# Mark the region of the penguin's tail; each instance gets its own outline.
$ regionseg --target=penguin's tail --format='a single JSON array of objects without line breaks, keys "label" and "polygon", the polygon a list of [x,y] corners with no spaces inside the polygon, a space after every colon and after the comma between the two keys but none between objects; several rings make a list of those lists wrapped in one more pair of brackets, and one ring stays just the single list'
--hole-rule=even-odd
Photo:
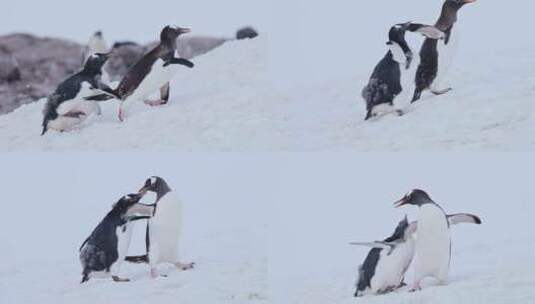
[{"label": "penguin's tail", "polygon": [[125,261],[132,263],[139,263],[137,264],[144,263],[148,263],[149,261],[148,256],[146,253],[145,255],[135,256],[127,256],[125,259]]},{"label": "penguin's tail", "polygon": [[239,29],[236,33],[236,39],[238,40],[251,39],[255,38],[260,35],[259,34],[253,27],[249,26]]},{"label": "penguin's tail", "polygon": [[89,281],[89,270],[88,272],[85,268],[83,272],[83,277],[80,283],[81,284],[85,283],[85,282]]}]

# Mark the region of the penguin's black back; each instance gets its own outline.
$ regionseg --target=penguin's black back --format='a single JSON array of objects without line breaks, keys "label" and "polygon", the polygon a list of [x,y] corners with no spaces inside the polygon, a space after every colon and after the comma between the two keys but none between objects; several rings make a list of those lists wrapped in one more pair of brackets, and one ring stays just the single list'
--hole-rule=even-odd
[{"label": "penguin's black back", "polygon": [[416,74],[415,83],[417,89],[422,90],[429,88],[432,84],[436,77],[438,72],[439,57],[438,50],[438,40],[426,38],[424,42],[421,49],[420,54],[420,63],[417,70]]},{"label": "penguin's black back", "polygon": [[370,79],[369,83],[363,91],[363,96],[367,103],[367,110],[370,111],[375,106],[381,104],[392,104],[395,97],[402,92],[401,79],[401,71],[399,63],[393,59],[392,51],[389,51],[375,68]]},{"label": "penguin's black back", "polygon": [[383,249],[379,248],[372,248],[369,252],[363,264],[361,265],[359,278],[357,286],[357,290],[354,296],[358,296],[358,293],[367,289],[371,287],[371,281],[375,273],[376,268],[379,261],[380,255]]},{"label": "penguin's black back", "polygon": [[124,225],[125,221],[117,214],[108,214],[99,224],[94,230],[80,249],[80,258],[85,269],[89,269],[91,271],[99,271],[108,270],[111,266],[118,258],[118,240],[116,232],[117,227]]},{"label": "penguin's black back", "polygon": [[131,68],[123,78],[118,86],[116,90],[116,94],[122,98],[123,100],[127,97],[134,93],[135,91],[145,78],[151,71],[153,66],[157,60],[162,58],[166,56],[173,55],[174,50],[168,50],[161,44],[146,54]]},{"label": "penguin's black back", "polygon": [[49,96],[44,111],[44,121],[56,119],[58,115],[56,111],[57,109],[63,102],[71,100],[75,98],[81,90],[83,81],[95,87],[96,87],[96,75],[92,75],[84,71],[81,71],[69,77],[61,83],[59,84],[54,93]]}]

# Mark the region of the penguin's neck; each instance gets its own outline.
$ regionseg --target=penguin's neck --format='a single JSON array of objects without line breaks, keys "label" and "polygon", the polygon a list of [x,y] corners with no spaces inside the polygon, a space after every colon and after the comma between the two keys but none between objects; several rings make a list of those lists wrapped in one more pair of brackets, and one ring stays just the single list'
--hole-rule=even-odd
[{"label": "penguin's neck", "polygon": [[435,25],[435,27],[442,31],[445,31],[452,27],[457,20],[457,15],[459,10],[463,5],[464,4],[460,4],[450,1],[446,1],[443,6],[441,14],[438,20]]},{"label": "penguin's neck", "polygon": [[168,186],[166,182],[162,181],[158,183],[156,188],[155,191],[157,196],[156,198],[156,202],[157,202],[164,196],[168,193],[171,192],[171,188]]},{"label": "penguin's neck", "polygon": [[387,54],[390,58],[400,64],[405,62],[406,61],[405,54],[402,49],[398,43],[392,42],[394,43],[389,44],[389,50]]}]

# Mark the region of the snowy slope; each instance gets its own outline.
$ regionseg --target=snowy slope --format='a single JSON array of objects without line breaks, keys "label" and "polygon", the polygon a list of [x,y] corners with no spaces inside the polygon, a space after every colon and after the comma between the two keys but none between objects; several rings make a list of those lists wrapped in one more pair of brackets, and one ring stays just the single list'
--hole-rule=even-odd
[{"label": "snowy slope", "polygon": [[41,110],[45,101],[38,102],[23,107],[11,114],[0,118],[0,150],[127,150],[131,149],[164,150],[168,149],[185,151],[196,150],[240,150],[253,147],[269,147],[274,140],[270,137],[279,133],[278,128],[283,128],[284,112],[268,83],[267,76],[267,39],[255,39],[250,41],[242,41],[230,42],[213,52],[195,59],[196,67],[191,70],[185,69],[177,75],[171,87],[171,102],[165,106],[152,108],[140,103],[131,106],[127,120],[121,124],[117,118],[118,105],[116,101],[111,101],[102,105],[103,115],[90,120],[80,129],[69,133],[61,134],[52,132],[43,137],[39,136],[41,120]]},{"label": "snowy slope", "polygon": [[43,101],[27,105],[12,113],[0,117],[0,150],[96,150],[100,151],[119,150],[242,151],[282,151],[346,150],[367,151],[479,151],[484,150],[515,151],[532,150],[535,146],[535,140],[532,135],[535,131],[535,104],[532,99],[535,80],[531,67],[535,65],[535,50],[515,56],[517,48],[492,50],[481,54],[458,54],[448,75],[443,83],[454,88],[449,94],[437,97],[425,95],[420,102],[412,106],[408,105],[413,89],[412,79],[418,62],[414,62],[412,69],[403,74],[404,91],[396,100],[397,106],[410,112],[404,117],[387,116],[377,121],[363,122],[365,107],[359,94],[379,56],[367,58],[368,62],[355,69],[354,76],[335,78],[323,83],[303,84],[289,88],[273,87],[270,80],[277,76],[269,71],[266,38],[231,43],[196,60],[196,69],[182,71],[173,82],[171,102],[166,106],[152,108],[140,103],[131,108],[126,122],[120,123],[117,119],[117,102],[102,103],[103,115],[89,120],[81,129],[63,134],[52,132],[43,137],[39,136]]},{"label": "snowy slope", "polygon": [[[146,155],[61,155],[1,156],[0,163],[7,173],[0,178],[1,182],[11,186],[2,193],[2,198],[13,203],[3,210],[10,215],[0,222],[0,303],[244,303],[268,303],[267,282],[266,224],[262,219],[262,211],[252,201],[265,205],[261,198],[257,199],[258,185],[250,183],[245,177],[252,174],[237,162],[229,158],[222,162],[194,157],[172,158],[161,155],[157,158]],[[109,280],[94,279],[80,286],[81,267],[78,257],[78,248],[121,195],[138,190],[145,178],[155,173],[163,176],[184,202],[184,222],[181,250],[182,260],[196,262],[196,268],[184,273],[163,265],[161,271],[168,274],[167,278],[151,279],[148,266],[123,264],[122,276],[130,278],[131,282],[119,284]],[[142,254],[144,245],[144,223],[136,228],[130,254]],[[238,192],[233,190],[236,182],[248,188]],[[31,175],[19,168],[25,165],[32,167]],[[61,187],[61,181],[68,181],[69,187]],[[103,176],[101,166],[109,168]]]}]

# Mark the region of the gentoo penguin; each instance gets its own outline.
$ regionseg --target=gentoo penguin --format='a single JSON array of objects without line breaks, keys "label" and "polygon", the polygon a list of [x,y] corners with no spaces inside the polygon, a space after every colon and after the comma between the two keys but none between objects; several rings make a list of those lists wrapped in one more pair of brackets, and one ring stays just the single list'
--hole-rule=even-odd
[{"label": "gentoo penguin", "polygon": [[405,195],[402,199],[395,203],[396,208],[409,204],[419,206],[419,217],[417,225],[418,236],[416,243],[416,251],[414,280],[411,291],[420,290],[420,282],[427,277],[434,277],[441,283],[445,282],[449,271],[451,256],[451,241],[449,229],[450,222],[455,223],[466,221],[480,224],[481,220],[477,217],[472,215],[466,214],[452,215],[449,220],[445,212],[438,204],[434,202],[426,192],[422,190],[416,189]]},{"label": "gentoo penguin", "polygon": [[[366,294],[381,294],[393,291],[398,288],[404,286],[404,280],[405,274],[413,258],[415,250],[415,241],[413,237],[414,233],[417,232],[418,224],[415,220],[409,224],[407,217],[398,224],[398,225],[393,235],[383,241],[379,241],[367,243],[355,242],[349,244],[372,247],[364,262],[359,268],[359,275],[355,297],[362,296]],[[481,224],[481,220],[477,216],[470,214],[455,214],[446,216],[450,225],[465,223]]]},{"label": "gentoo penguin", "polygon": [[[124,77],[116,89],[106,91],[121,101],[119,111],[119,120],[124,121],[124,110],[125,104],[135,100],[141,100],[150,105],[159,105],[167,103],[169,96],[169,82],[176,74],[180,68],[178,66],[185,66],[192,69],[195,65],[190,61],[179,56],[176,51],[177,47],[177,39],[180,35],[191,32],[186,28],[182,28],[174,26],[167,26],[161,31],[160,38],[160,42],[156,47],[141,58],[129,71]],[[160,90],[161,101],[150,101],[146,99],[152,94],[158,90]]]},{"label": "gentoo penguin", "polygon": [[405,273],[409,266],[413,258],[415,248],[413,235],[416,229],[416,224],[409,224],[406,216],[398,225],[394,232],[391,236],[380,242],[365,243],[355,242],[349,244],[356,245],[368,246],[372,247],[363,264],[359,266],[359,273],[356,292],[353,296],[360,297],[369,294],[382,294],[390,292],[404,285],[403,281]]},{"label": "gentoo penguin", "polygon": [[96,102],[88,99],[92,96],[100,94],[105,90],[111,90],[108,86],[101,81],[101,73],[102,67],[111,55],[98,53],[90,56],[85,65],[81,71],[69,77],[58,86],[54,93],[49,96],[43,111],[42,136],[50,129],[53,129],[62,132],[68,130],[81,123],[92,113],[100,114],[100,108]]},{"label": "gentoo penguin", "polygon": [[127,257],[126,260],[130,262],[141,263],[149,263],[151,276],[154,278],[158,277],[157,264],[170,263],[182,270],[188,270],[193,268],[194,263],[181,263],[179,259],[179,241],[182,225],[182,203],[174,194],[164,179],[155,176],[146,180],[145,184],[139,191],[139,195],[144,195],[148,192],[153,192],[156,194],[155,209],[153,217],[148,220],[146,235],[146,243],[147,255]]},{"label": "gentoo penguin", "polygon": [[407,23],[394,25],[389,32],[389,40],[386,44],[388,45],[389,49],[387,53],[375,68],[366,87],[362,90],[362,96],[366,102],[366,107],[367,113],[365,119],[366,120],[379,115],[395,112],[399,115],[403,115],[402,111],[394,109],[393,100],[402,92],[401,79],[401,70],[400,65],[404,63],[406,69],[409,69],[413,56],[413,54],[405,39],[405,34],[407,30],[413,32],[418,32],[430,39],[441,39],[444,35],[440,31],[431,26],[420,24],[414,24],[409,22]]},{"label": "gentoo penguin", "polygon": [[[440,63],[439,58],[439,44],[437,40],[431,39],[425,39],[420,51],[420,63],[417,70],[415,78],[415,91],[411,103],[418,101],[421,97],[422,92],[428,89],[435,95],[441,95],[449,92],[452,88],[439,89],[435,86],[439,85],[436,80],[441,76],[442,72],[447,67],[441,66],[439,70]],[[448,45],[450,42],[453,27],[457,19],[457,12],[466,4],[476,2],[476,0],[446,0],[443,5],[441,14],[435,25],[435,27],[445,33],[444,45]]]},{"label": "gentoo penguin", "polygon": [[83,277],[81,283],[88,281],[93,273],[102,273],[107,276],[111,274],[113,280],[117,282],[124,282],[129,280],[119,277],[120,267],[127,253],[131,238],[132,232],[130,222],[137,220],[151,218],[155,207],[138,203],[142,196],[139,194],[130,194],[121,198],[99,224],[81,246],[79,250],[80,254],[80,260],[83,267]]},{"label": "gentoo penguin", "polygon": [[[99,53],[107,53],[110,51],[105,39],[104,38],[102,31],[96,31],[90,38],[86,47],[84,55],[83,66],[87,61],[91,55]],[[110,83],[110,77],[109,77],[105,67],[103,67],[102,72],[102,81],[105,83]]]}]

